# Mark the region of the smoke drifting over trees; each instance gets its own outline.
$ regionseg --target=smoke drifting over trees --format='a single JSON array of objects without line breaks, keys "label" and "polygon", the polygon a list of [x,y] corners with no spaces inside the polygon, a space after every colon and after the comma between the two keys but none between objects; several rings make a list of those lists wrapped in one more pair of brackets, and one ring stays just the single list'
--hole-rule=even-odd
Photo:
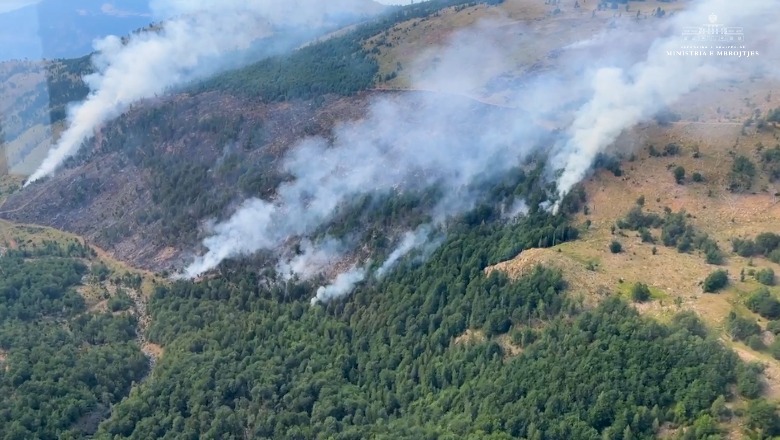
[{"label": "smoke drifting over trees", "polygon": [[566,139],[556,146],[553,164],[561,163],[562,173],[558,181],[558,191],[564,195],[585,176],[597,155],[615,141],[621,132],[649,118],[697,87],[717,79],[729,77],[747,79],[751,73],[760,71],[771,63],[772,53],[765,53],[762,60],[732,59],[721,57],[687,56],[669,55],[682,48],[682,28],[701,25],[711,15],[724,18],[748,31],[749,44],[755,44],[773,35],[770,27],[776,4],[768,0],[750,2],[745,4],[718,0],[698,1],[689,9],[674,16],[666,35],[653,40],[644,57],[625,66],[597,66],[591,79],[592,95],[588,102],[578,109],[574,120],[568,128]]},{"label": "smoke drifting over trees", "polygon": [[[696,87],[729,74],[743,74],[760,66],[716,58],[704,59],[668,56],[666,52],[680,45],[682,27],[700,24],[713,9],[740,23],[758,23],[750,29],[762,30],[761,17],[773,6],[767,1],[740,8],[721,1],[706,1],[667,22],[663,29],[617,30],[616,34],[626,32],[623,45],[617,35],[572,46],[563,56],[571,68],[546,77],[527,79],[514,92],[513,110],[474,112],[465,98],[462,102],[452,96],[475,94],[497,73],[509,70],[512,52],[533,39],[518,41],[514,45],[496,44],[500,39],[493,27],[481,24],[454,36],[446,46],[435,49],[439,60],[436,68],[415,72],[414,88],[441,92],[414,98],[378,99],[364,120],[339,127],[332,145],[322,139],[310,139],[298,146],[287,162],[287,169],[296,179],[281,187],[276,202],[249,201],[228,221],[217,226],[214,234],[203,242],[209,251],[186,270],[191,277],[216,266],[221,260],[263,249],[273,249],[290,235],[307,235],[331,217],[336,207],[358,194],[400,188],[415,189],[441,181],[450,190],[442,203],[432,209],[435,218],[441,219],[469,210],[482,195],[477,193],[464,194],[471,183],[486,175],[499,175],[531,155],[546,132],[534,122],[549,118],[566,125],[564,135],[549,149],[551,169],[558,169],[557,186],[561,198],[587,174],[596,156],[610,146],[621,132],[650,117]],[[422,243],[403,241],[387,263]],[[562,111],[565,105],[583,101],[573,114]],[[583,60],[591,60],[585,69],[578,65]],[[413,106],[403,101],[418,100]]]},{"label": "smoke drifting over trees", "polygon": [[[338,207],[363,194],[423,190],[436,184],[444,190],[441,200],[429,210],[433,226],[474,207],[486,192],[477,184],[505,174],[541,149],[549,156],[559,198],[565,196],[589,171],[595,158],[612,144],[621,133],[679,100],[685,94],[718,78],[747,78],[754,72],[775,72],[776,53],[766,52],[776,35],[771,27],[776,5],[770,0],[757,0],[742,5],[722,0],[704,0],[667,19],[633,27],[612,29],[593,39],[568,46],[559,56],[555,71],[533,74],[502,84],[504,94],[513,97],[509,106],[493,106],[470,99],[493,87],[497,76],[517,70],[514,54],[535,43],[533,32],[506,34],[494,23],[480,23],[452,36],[443,46],[432,49],[438,61],[433,69],[417,62],[411,66],[412,88],[427,91],[376,98],[363,120],[340,124],[328,138],[309,137],[291,150],[282,168],[293,179],[278,186],[274,200],[249,199],[229,219],[213,226],[203,244],[207,251],[186,267],[185,276],[194,277],[216,267],[222,261],[264,250],[277,250],[292,237],[311,238],[322,225],[332,220]],[[95,59],[99,72],[88,79],[92,92],[87,100],[72,110],[69,128],[28,183],[52,173],[99,125],[121,113],[134,101],[154,95],[203,73],[202,64],[232,49],[246,47],[256,38],[279,27],[317,26],[345,13],[362,13],[360,2],[255,2],[250,5],[235,1],[217,3],[180,1],[155,2],[155,11],[181,17],[167,22],[162,32],[138,35],[125,45],[115,38],[99,42],[100,55]],[[713,13],[745,29],[763,55],[752,59],[670,56],[668,52],[680,48],[683,27],[700,25]],[[319,245],[308,243],[303,255],[279,266],[284,272],[307,276],[321,268],[331,249],[340,248],[329,242]],[[357,268],[335,288],[324,288],[318,300],[325,301],[344,293],[367,273]],[[404,240],[377,274],[381,276],[403,255],[424,244],[425,240]],[[555,142],[549,142],[550,125],[563,129]]]},{"label": "smoke drifting over trees", "polygon": [[97,72],[84,78],[92,91],[85,101],[71,108],[68,119],[69,126],[43,162],[27,181],[27,185],[52,173],[68,158],[76,153],[84,141],[91,137],[100,125],[120,115],[134,102],[166,92],[168,89],[205,76],[220,69],[223,55],[247,49],[259,39],[273,35],[276,30],[284,28],[286,32],[308,34],[314,29],[325,29],[349,17],[364,15],[371,10],[365,7],[366,3],[358,0],[343,0],[323,2],[315,0],[301,0],[278,2],[270,0],[246,1],[204,1],[156,0],[151,5],[157,16],[175,16],[163,22],[159,30],[137,33],[125,41],[115,35],[95,42],[96,55],[92,58]]}]

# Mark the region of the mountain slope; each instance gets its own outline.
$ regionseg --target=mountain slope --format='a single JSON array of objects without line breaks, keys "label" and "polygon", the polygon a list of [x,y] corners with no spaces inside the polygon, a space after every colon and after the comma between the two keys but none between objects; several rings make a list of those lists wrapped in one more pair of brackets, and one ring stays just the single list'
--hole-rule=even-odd
[{"label": "mountain slope", "polygon": [[[90,143],[90,148],[69,163],[66,169],[47,181],[9,198],[0,210],[0,215],[22,222],[40,222],[82,234],[124,259],[141,266],[163,270],[181,266],[183,253],[192,251],[200,234],[201,222],[213,218],[223,218],[243,199],[253,196],[267,198],[285,177],[276,171],[285,152],[306,136],[319,135],[330,136],[335,126],[360,117],[377,96],[395,96],[387,92],[357,93],[374,85],[377,63],[360,44],[382,30],[408,18],[433,14],[445,5],[464,2],[448,1],[421,4],[400,9],[349,32],[303,48],[290,55],[276,56],[238,70],[225,73],[181,93],[144,102],[117,120],[106,125]],[[9,144],[9,153],[21,148],[17,140]],[[399,102],[411,109],[417,104],[412,100]],[[481,103],[475,103],[474,114],[479,114]]]},{"label": "mountain slope", "polygon": [[[347,165],[377,156],[329,156],[338,146],[410,126],[380,123],[350,132],[352,121],[417,119],[423,133],[408,149],[423,152],[427,139],[465,140],[467,155],[454,140],[437,152],[444,158],[488,166],[474,179],[459,179],[469,168],[446,168],[434,159],[382,191],[339,201],[332,217],[318,224],[307,237],[318,244],[332,239],[353,246],[347,250],[320,249],[331,265],[313,273],[287,274],[275,251],[292,266],[306,260],[311,243],[290,233],[279,246],[228,259],[196,280],[157,281],[145,310],[152,319],[143,334],[164,353],[144,382],[102,400],[111,404],[93,438],[164,438],[505,439],[760,438],[780,434],[777,410],[780,345],[780,292],[759,269],[780,268],[780,235],[764,234],[778,232],[774,184],[780,173],[777,123],[780,103],[770,92],[778,83],[757,76],[748,84],[728,79],[694,91],[650,121],[625,132],[597,160],[591,175],[563,199],[556,193],[548,155],[570,115],[583,104],[564,95],[558,106],[537,100],[533,90],[568,61],[558,50],[617,25],[646,31],[664,23],[651,13],[659,6],[678,11],[686,2],[631,2],[641,19],[590,4],[511,0],[486,4],[423,3],[300,49],[143,102],[103,127],[59,173],[15,193],[0,207],[0,217],[77,231],[123,260],[158,271],[179,269],[202,250],[200,244],[250,196],[274,203],[294,193],[315,210],[319,186],[329,191],[364,169]],[[496,64],[489,46],[468,44],[474,34],[461,29],[487,17],[492,44],[507,43],[529,28],[543,41],[531,47],[517,47]],[[457,65],[480,80],[455,85],[446,53],[485,52],[484,65]],[[290,191],[296,159],[316,171],[306,192]],[[528,155],[502,155],[494,162],[479,162],[491,143],[504,143]],[[403,254],[407,231],[430,230],[430,244]],[[244,241],[266,232],[261,214],[247,217]],[[346,291],[350,297],[320,295],[341,288],[343,273],[363,273]],[[705,276],[724,269],[727,285],[704,293]],[[15,436],[32,436],[41,429],[26,417],[13,427]],[[25,390],[30,378],[13,376],[6,395]],[[518,106],[552,108],[529,121]],[[498,136],[523,126],[539,137]],[[294,224],[305,211],[282,211],[281,221]],[[463,205],[441,220],[432,207]],[[445,124],[427,123],[426,112],[446,114]],[[431,181],[438,165],[456,177]],[[434,72],[426,84],[408,72]],[[306,150],[314,135],[322,138],[322,148]],[[394,154],[394,144],[386,140],[377,147]],[[63,423],[54,436],[78,426]],[[386,168],[409,162],[380,162]]]}]

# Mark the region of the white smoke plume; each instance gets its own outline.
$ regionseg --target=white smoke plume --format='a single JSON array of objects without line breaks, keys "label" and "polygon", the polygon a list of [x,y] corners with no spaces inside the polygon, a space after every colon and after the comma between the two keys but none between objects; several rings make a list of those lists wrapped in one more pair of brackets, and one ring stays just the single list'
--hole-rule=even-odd
[{"label": "white smoke plume", "polygon": [[160,32],[144,32],[133,35],[125,45],[119,37],[111,36],[95,42],[95,48],[98,53],[93,59],[97,72],[84,79],[91,91],[86,100],[70,109],[68,119],[68,127],[37,170],[27,179],[27,185],[52,173],[68,158],[76,153],[84,141],[91,137],[100,125],[120,115],[134,102],[166,92],[170,88],[212,73],[217,69],[219,57],[227,53],[248,49],[253,42],[271,35],[276,28],[312,30],[327,27],[328,23],[344,15],[360,15],[374,11],[366,0],[282,0],[154,0],[151,6],[158,16],[175,16],[163,22]]},{"label": "white smoke plume", "polygon": [[318,303],[327,303],[331,300],[345,296],[352,292],[356,285],[364,280],[366,276],[366,270],[363,268],[352,267],[349,271],[339,274],[331,284],[319,287],[317,291],[316,296],[311,299],[311,304],[315,305]]},{"label": "white smoke plume", "polygon": [[[337,126],[333,132],[333,141],[318,137],[306,139],[294,148],[284,162],[283,170],[295,179],[279,186],[274,202],[253,199],[244,203],[231,218],[215,227],[213,234],[202,242],[208,251],[186,268],[186,273],[192,277],[214,268],[223,260],[265,249],[277,249],[291,237],[309,235],[334,216],[338,208],[362,194],[421,190],[437,184],[446,189],[443,200],[430,211],[435,223],[472,208],[481,195],[469,186],[485,176],[500,175],[523,162],[549,131],[535,124],[536,114],[529,111],[538,105],[531,101],[519,103],[515,110],[470,99],[468,94],[480,88],[485,80],[479,72],[511,70],[501,44],[495,44],[495,35],[467,31],[454,37],[452,44],[442,48],[439,54],[443,65],[453,65],[461,59],[461,67],[447,72],[436,69],[416,78],[414,89],[424,90],[439,76],[447,76],[447,90],[387,96],[374,101],[364,119]],[[559,96],[548,94],[547,108],[553,108],[555,100],[567,101],[571,97],[562,87]]]},{"label": "white smoke plume", "polygon": [[[292,237],[307,237],[332,218],[339,208],[361,194],[414,191],[437,184],[445,188],[443,201],[430,209],[435,223],[471,209],[483,194],[473,190],[473,184],[485,176],[497,176],[519,165],[550,135],[551,128],[564,127],[563,139],[550,150],[552,166],[561,170],[557,188],[562,196],[587,174],[597,154],[610,146],[621,132],[652,116],[698,86],[733,71],[739,64],[729,60],[666,56],[666,51],[680,46],[682,26],[698,26],[713,11],[742,26],[766,22],[773,5],[770,0],[758,0],[748,5],[727,4],[724,0],[704,0],[689,12],[677,14],[673,19],[648,20],[627,31],[618,27],[609,38],[600,38],[581,44],[573,44],[557,57],[556,71],[530,72],[521,80],[512,77],[496,86],[495,79],[518,69],[513,52],[536,42],[533,33],[510,36],[495,30],[503,26],[477,26],[453,37],[447,44],[424,56],[433,56],[435,63],[424,69],[413,63],[413,88],[421,92],[376,98],[363,119],[335,127],[330,140],[311,137],[292,149],[284,164],[284,171],[294,179],[280,186],[273,201],[247,200],[230,219],[218,225],[203,243],[207,251],[185,270],[192,277],[216,267],[221,261],[265,249],[277,249]],[[493,87],[511,101],[499,102],[490,97]],[[407,250],[403,242],[390,266]],[[763,25],[754,30],[766,33]]]},{"label": "white smoke plume", "polygon": [[762,52],[763,59],[730,59],[719,57],[687,56],[672,56],[668,53],[681,50],[683,28],[701,25],[712,15],[744,28],[748,39],[747,44],[759,42],[768,35],[775,35],[776,29],[771,27],[777,20],[777,3],[772,0],[755,0],[748,2],[735,2],[727,0],[707,0],[694,3],[692,7],[672,17],[668,36],[656,39],[642,60],[627,67],[605,66],[598,68],[592,78],[592,98],[579,108],[572,124],[567,130],[567,140],[559,144],[552,162],[559,165],[562,172],[558,181],[558,190],[561,195],[567,194],[589,171],[597,155],[611,145],[622,132],[649,118],[696,88],[714,80],[727,77],[747,79],[743,69],[756,70],[760,63],[770,63],[770,54]]},{"label": "white smoke plume", "polygon": [[290,280],[295,274],[302,280],[308,280],[321,273],[327,268],[342,257],[344,253],[344,244],[334,238],[329,238],[320,243],[314,243],[306,238],[300,245],[301,253],[289,259],[283,259],[277,266],[277,272],[286,280]]},{"label": "white smoke plume", "polygon": [[510,205],[503,207],[503,218],[512,219],[523,216],[527,215],[530,209],[525,200],[518,199],[513,201]]},{"label": "white smoke plume", "polygon": [[425,225],[416,230],[405,233],[401,242],[382,265],[382,266],[375,271],[375,276],[380,279],[384,277],[396,264],[401,259],[415,249],[427,243],[431,232],[431,226]]}]

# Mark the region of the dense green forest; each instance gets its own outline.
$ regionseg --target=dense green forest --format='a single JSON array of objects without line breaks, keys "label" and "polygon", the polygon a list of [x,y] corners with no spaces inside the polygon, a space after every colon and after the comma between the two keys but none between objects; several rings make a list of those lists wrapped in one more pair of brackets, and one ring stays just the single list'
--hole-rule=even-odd
[{"label": "dense green forest", "polygon": [[476,1],[472,0],[431,0],[401,7],[395,7],[381,17],[342,35],[325,39],[306,46],[290,54],[268,58],[246,67],[217,76],[198,86],[196,90],[200,92],[222,90],[242,96],[257,97],[267,101],[316,98],[329,93],[347,95],[366,89],[374,84],[379,68],[377,61],[364,45],[367,40],[404,21],[433,15],[444,8],[454,6],[475,5],[479,3],[500,4],[503,0]]},{"label": "dense green forest", "polygon": [[61,246],[51,242],[21,250],[10,250],[0,258],[0,380],[0,439],[56,439],[81,438],[95,432],[100,421],[109,415],[110,406],[128,394],[132,381],[139,381],[148,371],[148,362],[136,343],[136,319],[129,314],[88,313],[84,299],[75,290],[89,270],[81,259],[91,255],[91,249],[74,241]]},{"label": "dense green forest", "polygon": [[[108,268],[85,263],[95,255],[78,242],[8,252],[0,258],[0,435],[4,438],[364,439],[652,439],[663,429],[680,439],[723,439],[722,424],[739,415],[757,438],[780,433],[775,406],[761,399],[761,367],[743,363],[716,339],[693,313],[681,313],[663,324],[643,317],[621,300],[610,297],[594,308],[568,293],[562,273],[539,266],[517,280],[484,269],[532,247],[549,247],[578,237],[580,231],[568,215],[583,209],[584,191],[579,187],[562,202],[561,214],[552,215],[539,207],[555,189],[544,185],[544,169],[528,167],[487,183],[483,205],[445,225],[447,238],[426,260],[412,254],[385,278],[366,280],[347,298],[311,307],[310,298],[325,279],[284,281],[257,259],[224,263],[218,276],[198,283],[183,281],[158,286],[147,307],[153,321],[146,335],[166,351],[151,373],[136,341],[137,324],[128,295],[119,294],[107,304],[111,313],[92,313],[75,289],[88,274],[104,280]],[[195,240],[197,219],[221,213],[235,195],[212,182],[229,183],[248,195],[269,196],[283,179],[270,156],[251,164],[236,154],[197,163],[159,147],[158,139],[186,138],[188,129],[172,117],[185,104],[167,103],[114,123],[100,148],[102,153],[122,151],[115,166],[130,164],[150,174],[152,207],[136,214],[139,225],[160,224],[166,244]],[[328,94],[348,95],[372,87],[379,67],[362,43],[404,20],[428,16],[445,6],[471,4],[462,0],[435,0],[392,10],[388,15],[347,33],[212,79],[191,91],[200,97],[218,91],[270,101],[316,99]],[[426,208],[440,199],[439,188],[415,194],[378,194],[357,199],[317,233],[339,237],[355,234],[378,258],[392,249],[392,238],[384,233],[390,226],[412,228],[429,221]],[[616,226],[638,232],[647,243],[659,241],[682,252],[700,251],[715,265],[725,258],[715,241],[691,226],[685,213],[649,214],[639,204]],[[216,110],[207,118],[189,118],[200,130],[211,131],[219,149],[230,143],[249,151],[265,144],[263,128],[241,119],[221,118]],[[735,241],[735,253],[773,258],[780,239],[763,234],[754,240]],[[82,177],[63,195],[64,203],[76,207],[100,190],[99,180]],[[761,334],[759,324],[732,314],[725,325],[733,339],[746,341]],[[770,319],[780,317],[778,302],[760,290],[745,305]],[[518,219],[504,219],[499,207],[516,199],[526,200],[532,211]],[[57,86],[63,104],[85,92],[79,83],[66,82]],[[104,232],[117,240],[126,232],[117,227]],[[88,69],[81,59],[66,68]]]},{"label": "dense green forest", "polygon": [[[680,438],[719,439],[719,423],[731,416],[724,403],[737,395],[753,399],[761,393],[760,369],[744,365],[712,336],[694,314],[680,314],[667,326],[639,316],[630,306],[614,298],[591,310],[568,294],[560,272],[540,267],[515,282],[495,271],[488,277],[483,269],[524,249],[577,237],[564,214],[553,216],[535,207],[527,217],[512,221],[500,220],[485,206],[451,223],[447,240],[426,262],[410,258],[383,280],[369,279],[348,298],[321,306],[308,305],[317,283],[277,282],[272,269],[259,272],[235,263],[221,277],[200,283],[180,282],[158,288],[149,306],[154,320],[148,336],[166,347],[166,354],[147,382],[114,408],[110,419],[100,427],[97,438],[434,439],[600,439],[653,438],[661,426],[683,426]],[[776,418],[763,401],[757,408],[756,429],[773,430]],[[566,211],[576,210],[577,200],[566,200]]]},{"label": "dense green forest", "polygon": [[[383,280],[369,279],[348,298],[317,307],[308,304],[320,280],[309,283],[279,281],[271,268],[258,272],[251,263],[233,263],[223,276],[199,283],[183,282],[158,286],[148,307],[154,321],[147,335],[167,351],[145,382],[130,392],[131,384],[145,376],[148,364],[135,343],[135,321],[129,314],[85,314],[85,302],[74,290],[88,271],[81,259],[92,255],[79,241],[60,246],[50,241],[35,248],[9,252],[0,259],[0,336],[2,404],[0,430],[4,438],[99,438],[436,439],[602,439],[653,439],[661,427],[681,427],[679,439],[717,439],[722,434],[720,424],[735,415],[724,403],[737,397],[756,399],[761,395],[760,367],[742,364],[734,353],[722,346],[693,314],[683,312],[664,325],[641,316],[615,297],[590,310],[568,293],[560,272],[539,267],[515,282],[496,272],[486,275],[483,269],[530,247],[547,246],[578,237],[566,214],[581,207],[581,190],[564,200],[562,213],[554,217],[534,204],[527,217],[503,221],[493,206],[509,195],[542,202],[546,190],[537,170],[496,185],[491,205],[482,206],[450,223],[447,241],[424,262],[411,257]],[[774,406],[762,400],[751,400],[742,414],[753,432],[776,433],[779,426]],[[90,274],[105,278],[105,269],[95,265]]]}]

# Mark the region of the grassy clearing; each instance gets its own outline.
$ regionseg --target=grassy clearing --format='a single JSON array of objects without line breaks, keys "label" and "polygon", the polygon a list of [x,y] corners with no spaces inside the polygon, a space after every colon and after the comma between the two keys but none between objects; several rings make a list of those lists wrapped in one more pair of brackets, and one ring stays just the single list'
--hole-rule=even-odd
[{"label": "grassy clearing", "polygon": [[[746,298],[761,285],[747,272],[769,267],[780,274],[780,266],[762,258],[747,259],[733,254],[730,239],[737,237],[752,237],[762,232],[780,232],[780,200],[774,196],[775,188],[764,176],[758,176],[750,192],[735,194],[726,189],[729,171],[735,155],[747,155],[760,168],[756,143],[774,147],[776,133],[742,132],[742,124],[701,122],[679,122],[665,128],[652,124],[639,127],[622,136],[616,145],[627,159],[622,162],[623,175],[618,177],[605,170],[596,171],[584,184],[588,197],[588,214],[579,214],[576,220],[579,224],[591,223],[580,240],[563,244],[551,249],[530,249],[514,259],[487,269],[504,271],[513,276],[519,276],[529,268],[539,264],[557,267],[563,271],[573,294],[586,296],[586,303],[595,303],[609,295],[619,295],[629,300],[631,287],[639,281],[650,286],[652,301],[633,304],[641,313],[665,321],[684,309],[694,311],[744,359],[766,363],[767,397],[780,400],[780,363],[767,354],[752,350],[744,344],[732,341],[725,333],[724,319],[733,310],[740,315],[753,317],[765,328],[767,321],[747,309],[744,304]],[[640,196],[645,196],[644,211],[663,215],[664,207],[676,212],[684,210],[691,215],[688,220],[697,230],[708,233],[728,256],[722,266],[708,265],[700,252],[685,253],[657,244],[643,243],[637,232],[612,228],[633,207]],[[700,284],[708,274],[721,267],[729,272],[729,285],[717,294],[704,293]],[[682,185],[676,183],[670,169],[678,165],[684,166],[689,177],[695,171],[702,173],[705,182],[695,183],[688,178]],[[681,146],[680,155],[668,157],[651,157],[648,151],[649,144],[660,148],[673,142]],[[621,243],[623,251],[616,254],[610,253],[609,246],[613,239]],[[660,229],[651,232],[658,242]],[[746,274],[743,282],[739,274],[744,270]]]}]

